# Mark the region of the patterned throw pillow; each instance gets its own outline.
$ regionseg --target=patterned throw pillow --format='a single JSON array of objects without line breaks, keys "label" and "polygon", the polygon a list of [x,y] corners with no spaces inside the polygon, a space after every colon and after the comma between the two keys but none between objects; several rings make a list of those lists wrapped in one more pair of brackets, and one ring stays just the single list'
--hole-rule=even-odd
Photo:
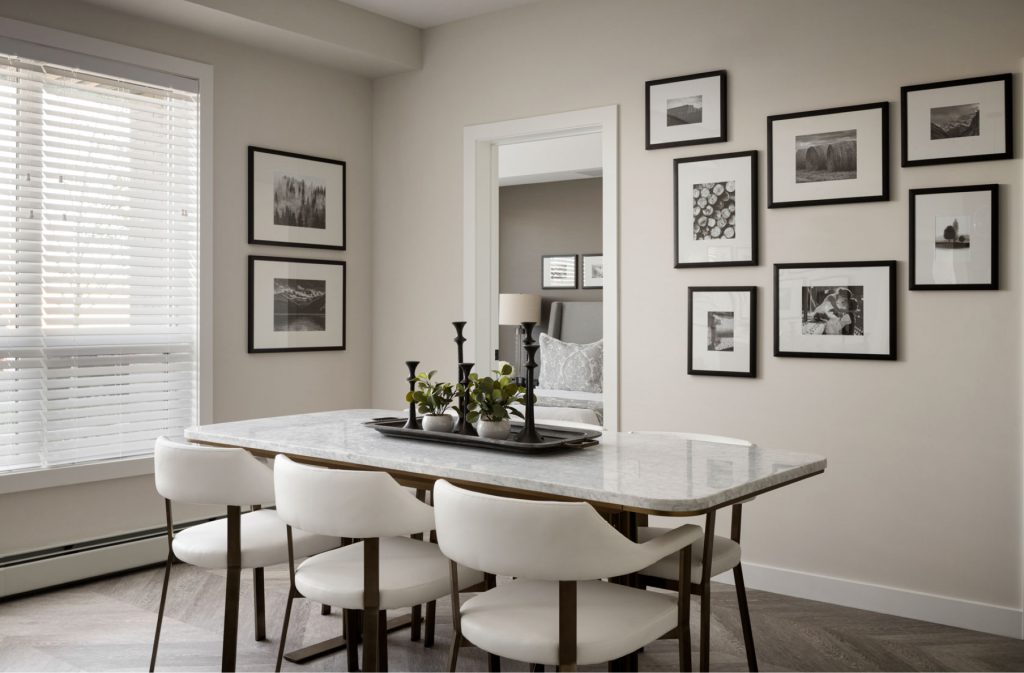
[{"label": "patterned throw pillow", "polygon": [[588,344],[579,344],[562,341],[543,333],[540,336],[540,365],[539,387],[546,389],[575,391],[597,393],[602,392],[603,372],[603,340]]}]

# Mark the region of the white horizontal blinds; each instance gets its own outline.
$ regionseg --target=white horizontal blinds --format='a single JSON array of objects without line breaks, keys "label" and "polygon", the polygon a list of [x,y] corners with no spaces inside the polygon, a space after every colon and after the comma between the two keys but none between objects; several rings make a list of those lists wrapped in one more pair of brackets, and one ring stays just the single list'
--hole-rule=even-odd
[{"label": "white horizontal blinds", "polygon": [[120,80],[10,56],[0,56],[0,471],[148,453],[160,434],[176,434],[196,420],[197,399],[198,229],[198,94]]}]

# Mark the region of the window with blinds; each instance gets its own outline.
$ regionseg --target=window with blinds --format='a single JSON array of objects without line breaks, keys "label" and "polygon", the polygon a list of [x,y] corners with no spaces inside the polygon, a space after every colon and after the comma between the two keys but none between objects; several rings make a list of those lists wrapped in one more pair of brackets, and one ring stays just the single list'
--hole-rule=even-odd
[{"label": "window with blinds", "polygon": [[198,215],[199,141],[198,94],[123,80],[0,54],[0,472],[151,453],[155,437],[178,433],[197,420],[198,350]]}]

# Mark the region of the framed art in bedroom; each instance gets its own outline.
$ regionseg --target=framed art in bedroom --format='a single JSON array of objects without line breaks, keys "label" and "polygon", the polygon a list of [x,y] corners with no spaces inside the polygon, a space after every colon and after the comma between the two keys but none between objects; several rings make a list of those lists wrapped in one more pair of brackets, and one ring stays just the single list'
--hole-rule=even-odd
[{"label": "framed art in bedroom", "polygon": [[249,256],[248,309],[248,353],[307,351],[346,350],[346,262],[261,256]]},{"label": "framed art in bedroom", "polygon": [[726,120],[727,96],[726,71],[720,70],[649,81],[645,83],[646,123],[646,146],[648,150],[727,141]]},{"label": "framed art in bedroom", "polygon": [[346,250],[346,189],[347,167],[344,161],[250,146],[248,150],[248,243],[339,250]]},{"label": "framed art in bedroom", "polygon": [[980,185],[910,190],[910,227],[909,290],[998,290],[999,227],[998,184]]},{"label": "framed art in bedroom", "polygon": [[569,289],[578,289],[577,266],[577,254],[559,254],[557,255],[542,255],[542,279],[541,286],[542,290]]},{"label": "framed art in bedroom", "polygon": [[693,375],[708,375],[752,378],[756,376],[757,350],[757,288],[752,286],[734,287],[690,287],[688,301],[688,336],[687,373]]},{"label": "framed art in bedroom", "polygon": [[889,102],[869,104],[768,116],[768,208],[790,207],[889,200]]},{"label": "framed art in bedroom", "polygon": [[758,264],[758,247],[757,150],[677,159],[674,163],[674,218],[675,268],[754,265]]},{"label": "framed art in bedroom", "polygon": [[584,254],[580,255],[581,263],[581,289],[601,289],[604,285],[604,272],[603,255],[599,253],[595,254]]},{"label": "framed art in bedroom", "polygon": [[774,290],[774,356],[896,360],[896,261],[869,261],[863,262],[802,263],[776,264]]},{"label": "framed art in bedroom", "polygon": [[1013,113],[1012,74],[997,75],[901,87],[901,166],[906,167],[951,163],[1007,159],[1013,158]]}]

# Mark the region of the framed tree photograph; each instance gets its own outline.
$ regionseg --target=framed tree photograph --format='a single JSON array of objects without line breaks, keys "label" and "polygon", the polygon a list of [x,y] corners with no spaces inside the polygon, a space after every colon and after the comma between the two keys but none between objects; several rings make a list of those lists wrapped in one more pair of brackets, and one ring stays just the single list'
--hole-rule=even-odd
[{"label": "framed tree photograph", "polygon": [[560,254],[558,255],[542,255],[542,281],[541,286],[542,290],[578,289],[577,268],[577,254]]},{"label": "framed tree photograph", "polygon": [[248,151],[248,243],[340,250],[346,250],[346,163],[342,161],[249,146]]},{"label": "framed tree photograph", "polygon": [[249,256],[248,309],[248,353],[299,351],[345,350],[346,328],[346,263],[342,261],[315,260],[277,257]]},{"label": "framed tree photograph", "polygon": [[726,141],[726,102],[727,98],[726,71],[715,71],[649,81],[645,83],[646,117],[646,146],[648,150]]},{"label": "framed tree photograph", "polygon": [[1008,159],[1013,158],[1013,143],[1012,74],[989,76],[901,87],[901,166],[906,167],[948,163]]},{"label": "framed tree photograph", "polygon": [[999,223],[998,196],[999,186],[995,184],[910,190],[910,243],[909,286],[911,290],[998,290],[998,235]]},{"label": "framed tree photograph", "polygon": [[896,261],[872,261],[868,262],[795,263],[775,264],[774,301],[774,356],[896,360]]},{"label": "framed tree photograph", "polygon": [[758,246],[757,151],[749,151],[675,159],[674,164],[674,216],[675,268],[754,265],[758,264]]},{"label": "framed tree photograph", "polygon": [[604,287],[604,274],[603,255],[599,253],[597,254],[585,254],[581,255],[581,287],[584,289],[599,289]]},{"label": "framed tree photograph", "polygon": [[889,102],[869,104],[770,116],[768,120],[768,207],[773,208],[889,200]]},{"label": "framed tree photograph", "polygon": [[743,377],[755,377],[757,356],[757,288],[752,286],[737,287],[690,287],[688,306],[688,339],[687,374]]}]

